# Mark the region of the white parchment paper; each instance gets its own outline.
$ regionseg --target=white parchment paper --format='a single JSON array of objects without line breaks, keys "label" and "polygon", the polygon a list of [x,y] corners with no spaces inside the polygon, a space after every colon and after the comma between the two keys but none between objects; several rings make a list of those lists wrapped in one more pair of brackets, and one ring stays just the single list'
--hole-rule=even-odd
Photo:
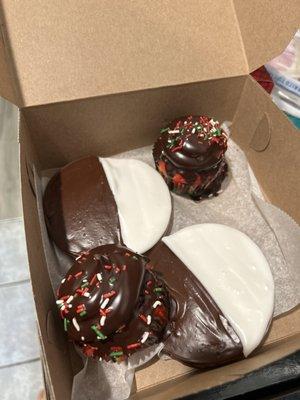
[{"label": "white parchment paper", "polygon": [[[247,234],[261,249],[268,260],[274,277],[275,287],[275,316],[288,311],[300,303],[300,271],[299,267],[300,253],[300,229],[296,222],[284,212],[264,200],[254,175],[249,166],[245,155],[233,141],[229,139],[226,156],[229,166],[229,175],[223,186],[223,191],[220,196],[197,202],[179,196],[172,193],[173,200],[174,214],[172,233],[187,226],[206,222],[224,224],[240,230]],[[84,367],[74,378],[72,400],[95,399],[122,400],[129,397],[133,380],[135,368],[142,366],[162,350],[163,345],[159,345],[136,354],[127,362],[120,364],[98,362],[90,359],[84,359]],[[44,248],[53,289],[56,290],[61,280],[72,263],[70,259],[57,250],[49,240],[45,226],[41,199],[43,191],[49,178],[45,177],[41,179],[36,175],[36,183],[38,206],[40,215]],[[121,158],[136,158],[153,166],[152,147],[148,146],[120,154],[114,157]]]}]

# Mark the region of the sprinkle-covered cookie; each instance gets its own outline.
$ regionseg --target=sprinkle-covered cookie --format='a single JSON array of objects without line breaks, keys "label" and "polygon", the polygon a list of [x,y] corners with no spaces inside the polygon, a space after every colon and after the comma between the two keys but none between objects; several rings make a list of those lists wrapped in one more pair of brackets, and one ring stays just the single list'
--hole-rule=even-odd
[{"label": "sprinkle-covered cookie", "polygon": [[111,361],[121,361],[134,352],[159,342],[163,339],[169,320],[169,301],[168,292],[163,282],[147,266],[148,260],[124,247],[113,245],[106,245],[94,249],[78,258],[62,281],[57,293],[57,303],[64,327],[70,340],[80,347],[86,356]]},{"label": "sprinkle-covered cookie", "polygon": [[207,116],[189,116],[174,120],[161,130],[161,135],[154,144],[153,155],[155,163],[157,169],[163,177],[170,189],[178,194],[187,195],[196,200],[218,194],[221,189],[221,185],[227,173],[227,165],[224,156],[227,149],[227,136],[220,126],[219,122]]}]

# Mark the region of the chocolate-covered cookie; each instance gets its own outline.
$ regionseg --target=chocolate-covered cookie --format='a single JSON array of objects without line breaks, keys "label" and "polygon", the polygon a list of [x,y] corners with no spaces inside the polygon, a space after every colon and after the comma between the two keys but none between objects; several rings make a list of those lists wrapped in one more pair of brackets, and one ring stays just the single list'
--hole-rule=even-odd
[{"label": "chocolate-covered cookie", "polygon": [[227,149],[227,136],[220,126],[218,121],[206,116],[189,116],[174,120],[166,127],[161,130],[161,135],[154,144],[153,153],[155,164],[157,169],[163,177],[170,189],[178,194],[187,195],[196,200],[218,194],[227,172],[227,165],[224,156]]},{"label": "chocolate-covered cookie", "polygon": [[165,233],[169,224],[171,213],[171,201],[168,189],[160,175],[152,168],[143,162],[136,160],[105,158],[90,156],[71,163],[60,169],[58,173],[53,176],[46,188],[43,200],[45,219],[49,234],[57,246],[66,253],[74,256],[101,245],[116,243],[124,244],[136,252],[143,253],[150,249]]},{"label": "chocolate-covered cookie", "polygon": [[169,321],[169,300],[168,293],[163,282],[158,278],[156,274],[147,268],[148,260],[124,247],[113,245],[105,245],[94,249],[78,258],[63,280],[58,290],[58,297],[57,304],[64,322],[64,328],[70,340],[80,347],[86,356],[103,359],[107,361],[121,361],[134,352],[159,342],[163,339],[166,327]]},{"label": "chocolate-covered cookie", "polygon": [[215,224],[201,224],[183,229],[163,239],[150,253],[151,263],[167,284],[172,302],[176,307],[172,309],[171,322],[163,351],[180,362],[200,368],[208,368],[218,366],[248,356],[261,342],[267,331],[272,317],[274,302],[274,287],[272,275],[265,257],[255,243],[243,233],[227,226]]}]

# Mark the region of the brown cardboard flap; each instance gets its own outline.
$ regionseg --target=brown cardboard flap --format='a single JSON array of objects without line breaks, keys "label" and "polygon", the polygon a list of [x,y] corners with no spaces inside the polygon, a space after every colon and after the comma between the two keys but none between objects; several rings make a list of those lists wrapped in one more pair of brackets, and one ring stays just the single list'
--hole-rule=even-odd
[{"label": "brown cardboard flap", "polygon": [[[14,100],[21,106],[37,105],[109,94],[243,75],[280,53],[288,43],[300,22],[297,0],[272,1],[260,0],[247,1],[241,0],[228,1],[220,0],[190,0],[186,2],[179,0],[141,0],[125,1],[120,5],[120,0],[63,0],[42,1],[38,0],[1,0],[5,46],[9,49],[5,54],[15,81],[14,86],[18,88],[19,96]],[[12,99],[7,87],[0,85],[1,94]],[[0,73],[6,78],[6,73],[0,65]]]},{"label": "brown cardboard flap", "polygon": [[284,50],[300,26],[300,11],[299,0],[253,0],[249,1],[241,0],[233,0],[236,13],[238,19],[248,65],[249,72],[253,71],[278,55]]},{"label": "brown cardboard flap", "polygon": [[8,41],[7,45],[11,48],[12,61],[21,92],[24,106],[34,105],[158,87],[246,74],[247,65],[232,2],[226,1],[191,0],[187,3],[180,0],[136,0],[132,1],[106,0],[76,0],[54,0],[50,1],[30,0],[2,0],[1,4]]},{"label": "brown cardboard flap", "polygon": [[233,124],[233,138],[242,147],[263,191],[270,202],[283,210],[300,223],[300,210],[299,206],[300,192],[299,180],[300,160],[298,147],[299,145],[299,132],[271,100],[269,95],[250,77],[247,77],[241,98]]},{"label": "brown cardboard flap", "polygon": [[1,96],[15,104],[19,106],[20,102],[15,93],[14,83],[14,79],[12,75],[12,69],[8,64],[10,57],[8,53],[9,49],[5,46],[6,41],[4,39],[5,32],[3,30],[3,26],[0,22],[0,90]]}]

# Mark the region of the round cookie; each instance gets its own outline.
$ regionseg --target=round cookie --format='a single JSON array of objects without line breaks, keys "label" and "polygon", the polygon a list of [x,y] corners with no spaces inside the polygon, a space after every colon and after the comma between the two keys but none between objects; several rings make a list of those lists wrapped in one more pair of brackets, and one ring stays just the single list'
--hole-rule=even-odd
[{"label": "round cookie", "polygon": [[56,245],[64,252],[72,256],[76,256],[83,252],[101,245],[112,243],[120,243],[137,252],[144,253],[156,244],[165,233],[169,225],[172,207],[169,191],[162,178],[153,168],[138,160],[130,160],[106,158],[101,158],[90,156],[71,163],[60,169],[58,173],[53,176],[46,188],[43,200],[45,219],[49,234]]},{"label": "round cookie", "polygon": [[80,347],[86,356],[103,359],[107,361],[121,361],[134,352],[159,342],[163,339],[166,327],[169,321],[169,302],[168,293],[163,283],[154,272],[147,269],[147,259],[123,247],[114,245],[105,245],[94,249],[87,253],[80,256],[68,272],[58,289],[58,297],[57,304],[64,322],[64,328],[70,340]]},{"label": "round cookie", "polygon": [[203,198],[218,194],[227,172],[227,165],[224,156],[227,149],[227,135],[220,127],[219,122],[207,116],[189,116],[174,120],[165,128],[161,129],[161,135],[154,144],[153,153],[155,164],[157,169],[163,177],[170,189],[179,194],[188,196],[195,200],[199,200]]},{"label": "round cookie", "polygon": [[200,368],[215,367],[247,356],[260,344],[266,333],[272,318],[274,303],[274,283],[268,263],[260,249],[249,237],[237,230],[224,225],[212,224],[203,224],[188,227],[162,239],[150,253],[151,265],[159,272],[169,288],[170,296],[176,303],[176,312],[172,314],[170,331],[165,343],[164,352],[183,363]]}]

